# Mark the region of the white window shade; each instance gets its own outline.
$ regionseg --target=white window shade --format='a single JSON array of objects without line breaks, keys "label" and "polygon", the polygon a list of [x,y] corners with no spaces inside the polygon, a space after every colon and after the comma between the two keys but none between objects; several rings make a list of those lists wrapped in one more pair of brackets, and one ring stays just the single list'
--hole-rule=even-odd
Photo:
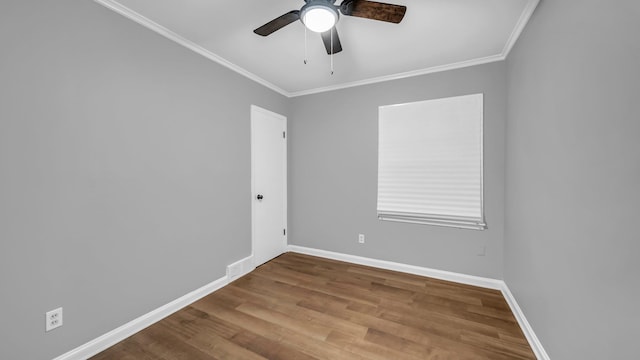
[{"label": "white window shade", "polygon": [[471,95],[379,107],[379,118],[378,199],[377,210],[379,219],[476,229],[485,229],[483,209],[482,128],[483,124],[483,94]]}]

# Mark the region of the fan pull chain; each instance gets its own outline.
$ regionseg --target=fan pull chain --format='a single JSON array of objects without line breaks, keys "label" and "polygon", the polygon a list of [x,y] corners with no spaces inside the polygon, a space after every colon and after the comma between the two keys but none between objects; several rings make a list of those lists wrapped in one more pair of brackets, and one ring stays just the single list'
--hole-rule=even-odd
[{"label": "fan pull chain", "polygon": [[330,31],[331,31],[330,36],[331,34],[331,57],[330,55],[331,61],[331,75],[335,74],[334,73],[334,55],[333,38],[333,34],[335,26],[333,27],[332,27]]},{"label": "fan pull chain", "polygon": [[304,26],[304,63],[306,66],[307,62],[307,28],[308,27]]}]

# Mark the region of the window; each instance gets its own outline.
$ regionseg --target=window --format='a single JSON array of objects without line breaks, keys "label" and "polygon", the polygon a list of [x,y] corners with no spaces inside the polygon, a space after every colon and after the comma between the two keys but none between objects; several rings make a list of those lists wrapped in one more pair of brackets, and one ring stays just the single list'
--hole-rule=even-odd
[{"label": "window", "polygon": [[483,94],[470,95],[379,107],[379,137],[377,214],[380,220],[386,220],[473,229],[485,229],[483,206],[483,167],[482,162]]}]

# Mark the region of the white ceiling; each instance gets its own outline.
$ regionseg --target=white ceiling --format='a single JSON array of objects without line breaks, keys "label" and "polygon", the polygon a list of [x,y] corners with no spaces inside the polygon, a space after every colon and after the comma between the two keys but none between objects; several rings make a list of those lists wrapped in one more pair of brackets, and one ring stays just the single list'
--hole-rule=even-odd
[{"label": "white ceiling", "polygon": [[100,3],[212,59],[287,96],[294,96],[462,67],[504,59],[528,20],[539,0],[382,0],[385,2],[407,6],[407,13],[400,25],[341,15],[337,28],[344,51],[334,55],[334,74],[330,75],[330,57],[326,53],[319,34],[307,32],[307,65],[303,63],[305,55],[305,32],[303,24],[297,21],[266,37],[255,35],[253,30],[276,17],[303,6],[304,0],[239,0],[231,1],[201,0],[94,0]]}]

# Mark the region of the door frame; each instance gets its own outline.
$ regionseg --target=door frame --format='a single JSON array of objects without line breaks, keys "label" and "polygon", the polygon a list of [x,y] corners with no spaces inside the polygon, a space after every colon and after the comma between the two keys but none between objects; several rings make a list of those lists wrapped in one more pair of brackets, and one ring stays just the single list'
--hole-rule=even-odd
[{"label": "door frame", "polygon": [[286,230],[281,245],[282,253],[286,252],[288,241],[288,184],[287,180],[288,168],[288,128],[287,117],[252,104],[250,109],[250,123],[251,175],[251,256],[253,268],[260,265],[256,263],[255,253],[256,235],[255,222],[257,211],[256,205],[257,205],[256,199],[257,193],[255,187],[255,151],[257,150],[254,145],[254,127],[253,129],[254,114],[257,112],[283,120],[285,135],[284,139],[283,160],[284,167],[283,182],[283,217],[284,221],[283,225]]}]

